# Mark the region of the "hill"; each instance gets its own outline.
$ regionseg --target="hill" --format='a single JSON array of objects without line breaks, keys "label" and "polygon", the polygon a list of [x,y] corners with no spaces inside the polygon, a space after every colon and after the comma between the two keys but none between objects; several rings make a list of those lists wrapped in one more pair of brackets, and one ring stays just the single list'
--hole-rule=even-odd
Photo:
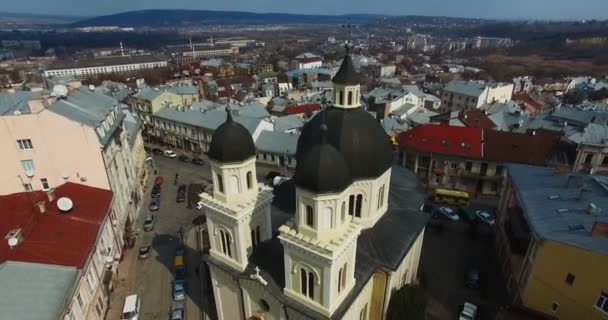
[{"label": "hill", "polygon": [[54,15],[30,14],[26,13],[18,13],[0,12],[0,24],[11,24],[17,26],[21,25],[44,24],[67,24],[75,22],[83,19],[83,17],[66,16]]},{"label": "hill", "polygon": [[107,26],[136,27],[149,26],[153,27],[172,26],[203,25],[231,25],[254,24],[337,24],[344,23],[363,24],[384,17],[379,15],[356,14],[332,16],[326,15],[311,15],[276,13],[254,13],[248,12],[226,11],[192,10],[139,10],[110,15],[96,17],[76,22],[71,25],[76,27],[95,26]]}]

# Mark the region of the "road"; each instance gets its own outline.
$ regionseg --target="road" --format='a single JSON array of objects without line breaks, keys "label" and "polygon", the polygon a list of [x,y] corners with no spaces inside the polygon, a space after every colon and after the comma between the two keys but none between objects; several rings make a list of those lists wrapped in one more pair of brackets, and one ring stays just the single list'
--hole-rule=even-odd
[{"label": "road", "polygon": [[[187,300],[186,306],[187,320],[203,319],[201,312],[202,296],[201,281],[196,272],[201,262],[201,256],[197,243],[196,227],[191,222],[203,212],[186,208],[186,202],[176,203],[176,192],[179,184],[207,184],[211,176],[209,165],[199,166],[160,156],[154,156],[150,164],[150,173],[154,171],[152,167],[156,167],[156,174],[151,174],[148,180],[144,201],[134,228],[138,234],[135,247],[127,250],[119,268],[119,278],[116,288],[111,296],[110,306],[106,319],[119,319],[124,300],[128,294],[137,293],[141,299],[141,319],[152,320],[168,318],[172,302],[172,288],[175,247],[181,242],[179,230],[183,228],[186,240]],[[161,176],[165,179],[162,185],[160,209],[155,213],[156,219],[155,227],[152,231],[144,232],[142,227],[150,199],[150,190],[156,176]],[[136,252],[143,245],[151,245],[151,254],[147,259],[139,260]],[[262,182],[267,172],[278,169],[270,167],[258,167],[257,171],[258,181]],[[206,314],[212,319],[216,310],[207,310]],[[178,185],[174,183],[176,173],[180,174]],[[205,309],[214,309],[208,305]],[[202,158],[207,164],[207,158]]]}]

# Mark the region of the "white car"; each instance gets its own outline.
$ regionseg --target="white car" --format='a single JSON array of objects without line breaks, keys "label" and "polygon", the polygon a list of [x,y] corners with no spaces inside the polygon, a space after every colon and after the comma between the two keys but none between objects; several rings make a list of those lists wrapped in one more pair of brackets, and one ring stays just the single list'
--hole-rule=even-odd
[{"label": "white car", "polygon": [[164,150],[163,152],[164,156],[168,157],[169,158],[176,158],[177,156],[177,155],[174,151],[170,150]]},{"label": "white car", "polygon": [[452,209],[448,207],[440,207],[439,211],[447,218],[450,220],[454,221],[458,221],[459,219],[459,215]]},{"label": "white car", "polygon": [[490,226],[493,226],[495,222],[495,216],[492,214],[484,211],[478,210],[477,212],[476,210],[476,215],[478,218],[479,219]]},{"label": "white car", "polygon": [[139,298],[137,294],[133,294],[126,297],[121,318],[123,320],[137,320],[140,312],[140,302]]},{"label": "white car", "polygon": [[459,320],[475,320],[477,317],[477,313],[478,307],[475,305],[471,303],[467,302],[465,302],[459,316]]}]

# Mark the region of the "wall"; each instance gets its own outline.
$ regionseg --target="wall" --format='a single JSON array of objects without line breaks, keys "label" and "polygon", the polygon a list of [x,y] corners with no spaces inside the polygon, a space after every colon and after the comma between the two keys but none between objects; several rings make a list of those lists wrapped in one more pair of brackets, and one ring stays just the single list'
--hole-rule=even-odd
[{"label": "wall", "polygon": [[[590,169],[592,169],[594,173],[604,173],[608,172],[608,147],[604,146],[579,145],[577,152],[577,156],[575,162],[573,166],[573,171],[575,172],[583,170],[589,172]],[[586,158],[589,153],[592,157],[590,163],[585,163]]]},{"label": "wall", "polygon": [[489,104],[495,102],[499,102],[504,103],[511,100],[514,86],[513,84],[504,84],[494,87],[487,87],[487,94],[485,98],[485,103]]},{"label": "wall", "polygon": [[156,97],[151,103],[151,112],[154,113],[158,112],[159,110],[167,105],[174,107],[179,106],[184,106],[182,98],[178,95],[171,92],[164,92]]},{"label": "wall", "polygon": [[[601,292],[608,290],[608,278],[605,273],[608,268],[608,256],[553,241],[548,240],[540,242],[526,286],[522,293],[522,300],[526,306],[552,315],[552,306],[553,302],[559,303],[559,307],[555,315],[562,319],[608,319],[608,315],[603,314],[594,306]],[[564,282],[568,273],[574,274],[575,278],[571,286]]]},{"label": "wall", "polygon": [[210,264],[209,263],[212,280],[214,297],[216,302],[216,306],[218,314],[218,319],[244,319],[244,315],[242,313],[242,303],[239,285],[230,275]]},{"label": "wall", "polygon": [[[7,194],[25,191],[20,178],[26,183],[31,183],[34,190],[42,190],[40,178],[47,178],[51,188],[69,181],[99,188],[110,189],[109,183],[101,154],[99,141],[93,129],[67,119],[50,111],[43,111],[39,113],[15,116],[0,116],[0,145],[4,151],[0,161],[0,178],[3,182],[0,186],[0,194]],[[26,176],[21,165],[21,160],[33,160],[36,174],[31,178]],[[34,150],[20,150],[16,142],[19,139],[31,139]],[[63,178],[64,174],[68,179]]]}]

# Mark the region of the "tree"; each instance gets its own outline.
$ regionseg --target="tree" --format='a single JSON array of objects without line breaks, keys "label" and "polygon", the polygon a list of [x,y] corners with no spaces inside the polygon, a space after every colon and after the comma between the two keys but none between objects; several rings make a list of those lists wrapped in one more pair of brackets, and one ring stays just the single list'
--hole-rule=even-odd
[{"label": "tree", "polygon": [[427,297],[425,290],[421,286],[407,285],[396,291],[394,291],[389,302],[387,313],[387,320],[400,320],[404,319],[413,320],[424,320],[425,316]]}]

